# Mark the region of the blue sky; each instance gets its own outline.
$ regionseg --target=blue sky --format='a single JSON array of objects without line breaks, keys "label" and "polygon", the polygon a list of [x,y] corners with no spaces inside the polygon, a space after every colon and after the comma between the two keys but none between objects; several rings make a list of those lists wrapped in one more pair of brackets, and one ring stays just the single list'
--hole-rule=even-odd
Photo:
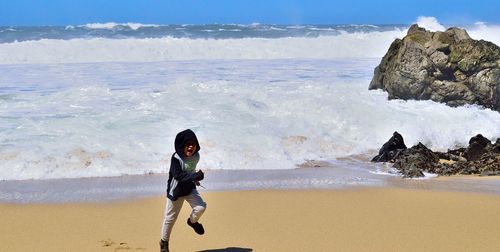
[{"label": "blue sky", "polygon": [[449,1],[429,0],[410,1],[396,0],[383,0],[371,1],[349,0],[339,1],[329,0],[219,0],[2,0],[0,4],[0,26],[13,25],[58,25],[115,22],[129,22],[163,24],[175,24],[232,23],[247,24],[256,22],[261,23],[284,24],[408,24],[414,22],[418,16],[434,16],[441,22],[445,24],[469,24],[478,21],[499,24],[500,1],[496,0],[453,0]]}]

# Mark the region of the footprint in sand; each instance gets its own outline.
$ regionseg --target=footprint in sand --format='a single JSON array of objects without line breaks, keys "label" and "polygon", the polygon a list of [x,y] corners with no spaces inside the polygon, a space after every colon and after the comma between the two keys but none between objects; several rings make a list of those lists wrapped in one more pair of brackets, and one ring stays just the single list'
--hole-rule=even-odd
[{"label": "footprint in sand", "polygon": [[102,247],[109,247],[113,245],[114,244],[115,244],[113,240],[112,242],[112,240],[108,238],[109,239],[99,241],[102,245]]},{"label": "footprint in sand", "polygon": [[116,243],[114,241],[108,238],[109,239],[99,241],[101,242],[102,247],[114,247],[114,251],[133,250],[137,251],[146,250],[146,248],[139,247],[133,248],[128,245],[128,243],[124,242],[120,242],[117,246]]}]

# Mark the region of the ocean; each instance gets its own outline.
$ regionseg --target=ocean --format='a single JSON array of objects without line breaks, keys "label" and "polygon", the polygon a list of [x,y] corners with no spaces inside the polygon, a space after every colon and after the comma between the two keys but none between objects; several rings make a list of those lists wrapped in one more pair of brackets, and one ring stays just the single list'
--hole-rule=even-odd
[{"label": "ocean", "polygon": [[[253,24],[167,25],[106,23],[55,27],[0,27],[0,181],[45,180],[76,178],[96,178],[167,173],[176,133],[187,128],[193,129],[199,137],[201,146],[200,168],[213,172],[242,171],[290,171],[302,165],[320,162],[332,167],[339,166],[354,173],[351,184],[377,184],[378,176],[398,176],[388,166],[369,164],[369,160],[396,130],[403,135],[408,146],[421,142],[436,151],[467,145],[469,138],[479,133],[492,140],[500,137],[500,113],[476,106],[450,107],[429,101],[412,101],[388,100],[385,92],[367,89],[374,71],[392,41],[405,35],[409,25],[279,25]],[[472,37],[500,44],[500,26],[479,23],[465,27]],[[320,176],[336,176],[319,172],[315,177],[320,188],[337,183]]]}]

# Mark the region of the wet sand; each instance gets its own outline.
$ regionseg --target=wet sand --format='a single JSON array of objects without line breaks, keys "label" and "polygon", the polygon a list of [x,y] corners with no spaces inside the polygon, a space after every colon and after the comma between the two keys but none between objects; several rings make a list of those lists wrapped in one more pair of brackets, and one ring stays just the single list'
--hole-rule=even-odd
[{"label": "wet sand", "polygon": [[[206,177],[203,182],[205,189],[201,190],[214,192],[223,191],[265,190],[311,190],[350,189],[362,187],[372,187],[414,189],[484,193],[500,195],[500,177],[462,176],[441,176],[436,178],[404,179],[400,175],[381,170],[385,165],[344,160],[335,162],[327,166],[277,170],[212,170],[206,171]],[[112,177],[34,180],[6,181],[0,181],[0,203],[46,203],[95,202],[125,200],[140,198],[149,198],[163,195],[166,189],[167,174],[149,174]]]},{"label": "wet sand", "polygon": [[[189,213],[189,206],[185,204],[171,238],[171,251],[395,251],[497,251],[500,247],[500,217],[500,195],[389,188],[361,188],[338,190],[273,190],[218,192],[201,192],[208,205],[206,213],[200,221],[205,225],[206,232],[205,236],[198,236],[184,223]],[[162,196],[144,199],[104,202],[52,204],[1,204],[2,222],[0,226],[0,251],[157,251],[165,200]]]}]

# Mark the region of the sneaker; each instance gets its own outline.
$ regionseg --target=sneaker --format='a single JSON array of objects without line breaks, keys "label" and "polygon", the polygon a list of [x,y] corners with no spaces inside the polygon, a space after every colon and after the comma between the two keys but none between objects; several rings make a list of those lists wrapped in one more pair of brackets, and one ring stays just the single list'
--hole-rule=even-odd
[{"label": "sneaker", "polygon": [[187,224],[194,229],[195,232],[200,235],[203,235],[205,231],[204,230],[203,226],[199,222],[193,223],[192,224],[189,218],[187,220]]},{"label": "sneaker", "polygon": [[168,241],[160,240],[160,252],[169,252],[168,243]]}]

